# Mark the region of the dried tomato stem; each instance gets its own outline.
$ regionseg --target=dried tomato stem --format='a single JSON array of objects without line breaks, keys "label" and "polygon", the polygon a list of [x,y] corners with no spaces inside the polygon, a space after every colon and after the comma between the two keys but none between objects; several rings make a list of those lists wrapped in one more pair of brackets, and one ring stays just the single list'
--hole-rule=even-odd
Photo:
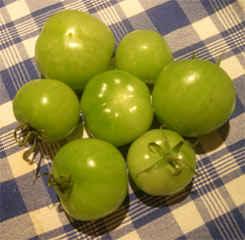
[{"label": "dried tomato stem", "polygon": [[[39,132],[33,129],[30,125],[26,124],[21,124],[15,129],[14,133],[14,137],[19,146],[21,147],[26,146],[24,147],[29,147],[23,154],[23,159],[29,163],[30,164],[37,163],[37,167],[35,171],[35,177],[34,181],[39,177],[42,161],[44,157],[44,155],[42,149],[42,142],[41,137]],[[40,155],[38,159],[36,158],[39,153]]]}]

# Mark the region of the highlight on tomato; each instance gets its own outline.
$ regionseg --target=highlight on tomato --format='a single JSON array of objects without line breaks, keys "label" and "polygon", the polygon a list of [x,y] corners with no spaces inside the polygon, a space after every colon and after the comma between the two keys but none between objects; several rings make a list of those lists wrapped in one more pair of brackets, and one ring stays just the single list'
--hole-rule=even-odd
[{"label": "highlight on tomato", "polygon": [[44,25],[42,30],[37,40],[35,48],[35,58],[39,69],[46,78],[53,78],[61,81],[67,84],[74,90],[81,92],[88,80],[95,75],[106,70],[109,66],[111,58],[113,53],[115,40],[112,32],[102,21],[87,13],[74,10],[64,10],[50,17]]},{"label": "highlight on tomato", "polygon": [[96,220],[109,214],[116,210],[123,202],[127,194],[127,190],[128,184],[126,166],[123,156],[114,146],[107,142],[96,139],[78,139],[80,140],[75,140],[63,146],[55,156],[51,172],[50,183],[54,188],[59,197],[59,198],[64,209],[72,218],[79,220]]},{"label": "highlight on tomato", "polygon": [[158,76],[163,67],[167,65],[173,59],[171,51],[167,43],[161,34],[152,30],[136,30],[129,33],[123,38],[118,47],[116,51],[115,60],[115,64],[117,68],[128,72],[136,76],[147,83],[153,84]]},{"label": "highlight on tomato", "polygon": [[153,89],[152,100],[155,113],[158,119],[165,127],[176,131],[182,135],[188,137],[196,137],[207,134],[222,126],[229,118],[233,112],[235,107],[235,90],[232,81],[225,71],[216,64],[206,60],[195,59],[183,60],[172,62],[163,69],[160,74]]},{"label": "highlight on tomato", "polygon": [[185,189],[185,188],[192,180],[195,173],[196,161],[195,153],[190,144],[183,139],[179,134],[173,131],[165,129],[153,129],[144,134],[132,143],[128,151],[127,160],[129,173],[135,183],[138,187],[140,189],[146,193],[155,196],[163,196],[175,194]]},{"label": "highlight on tomato", "polygon": [[90,133],[97,138],[105,140],[117,146],[121,146],[130,143],[146,131],[148,130],[151,125],[153,117],[153,112],[151,104],[151,99],[149,91],[145,83],[129,73],[119,70],[111,70],[98,75],[89,81],[83,93],[81,100],[81,110],[85,120],[85,124]]}]

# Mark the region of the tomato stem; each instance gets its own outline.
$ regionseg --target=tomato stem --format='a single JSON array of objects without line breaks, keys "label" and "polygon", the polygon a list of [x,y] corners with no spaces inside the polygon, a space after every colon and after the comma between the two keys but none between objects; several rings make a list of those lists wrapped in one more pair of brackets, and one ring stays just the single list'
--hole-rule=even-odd
[{"label": "tomato stem", "polygon": [[[23,155],[23,159],[29,163],[30,164],[36,163],[37,165],[35,172],[35,176],[34,183],[40,175],[39,175],[44,157],[46,154],[46,156],[51,155],[51,152],[45,153],[44,148],[44,144],[41,138],[41,136],[39,132],[33,129],[30,125],[26,124],[22,124],[15,128],[14,135],[15,140],[20,147],[29,147],[28,149],[24,151]],[[37,160],[37,158],[38,154],[39,156]]]},{"label": "tomato stem", "polygon": [[176,176],[180,174],[182,172],[183,168],[182,163],[181,164],[178,157],[169,155],[168,157],[167,155],[167,161],[170,165],[172,168],[172,174]]},{"label": "tomato stem", "polygon": [[183,139],[172,148],[170,146],[167,138],[164,138],[164,140],[163,144],[165,148],[165,150],[164,151],[163,147],[158,144],[154,142],[149,143],[148,146],[149,149],[152,154],[158,154],[160,158],[154,163],[150,166],[139,172],[137,175],[142,174],[140,173],[149,171],[163,161],[163,160],[168,162],[168,163],[171,167],[173,175],[179,175],[182,171],[184,166],[188,168],[196,174],[196,172],[194,168],[187,162],[182,159],[180,155],[180,152],[185,142]]},{"label": "tomato stem", "polygon": [[181,150],[181,149],[185,142],[182,140],[172,149],[168,159],[175,165],[175,169],[178,174],[180,173],[179,170],[183,171],[181,170],[184,168],[179,166],[184,166],[188,168],[195,174],[197,174],[197,173],[193,167],[186,161],[183,161],[179,154]]}]

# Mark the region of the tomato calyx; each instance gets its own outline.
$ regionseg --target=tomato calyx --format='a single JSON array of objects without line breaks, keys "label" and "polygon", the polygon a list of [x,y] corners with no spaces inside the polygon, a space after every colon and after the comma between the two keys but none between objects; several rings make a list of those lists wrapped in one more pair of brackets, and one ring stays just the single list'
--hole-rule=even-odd
[{"label": "tomato calyx", "polygon": [[72,179],[71,175],[65,176],[59,176],[59,178],[55,178],[52,174],[50,174],[48,180],[48,185],[54,187],[54,189],[58,192],[59,192],[63,194],[65,193],[69,193],[72,188],[73,182],[72,184]]},{"label": "tomato calyx", "polygon": [[15,140],[20,147],[29,147],[28,149],[24,151],[23,155],[23,159],[30,164],[32,164],[36,163],[37,165],[35,172],[35,176],[34,181],[40,176],[41,165],[43,161],[45,155],[52,155],[52,153],[47,153],[44,149],[44,145],[43,141],[41,137],[41,133],[36,130],[36,129],[32,128],[29,124],[25,123],[24,124],[20,124],[14,131],[14,136]]},{"label": "tomato calyx", "polygon": [[16,141],[20,147],[25,146],[38,140],[39,138],[40,140],[40,133],[31,127],[29,124],[25,123],[23,124],[21,124],[17,127],[16,128],[14,132],[14,137]]},{"label": "tomato calyx", "polygon": [[154,142],[150,142],[148,145],[149,150],[153,155],[157,154],[159,158],[150,166],[142,170],[135,175],[138,176],[141,174],[149,171],[163,163],[164,164],[168,164],[171,168],[171,172],[173,176],[177,176],[178,175],[182,172],[184,167],[186,167],[190,169],[195,173],[196,173],[195,169],[193,169],[186,161],[185,162],[181,153],[182,146],[186,143],[182,140],[175,145],[175,146],[171,148],[167,139],[168,138],[164,138],[164,142],[163,147],[158,144],[159,143]]},{"label": "tomato calyx", "polygon": [[[155,154],[157,153],[160,157],[160,159],[156,162],[164,161],[168,163],[171,167],[171,171],[173,175],[178,175],[182,172],[183,166],[182,160],[182,156],[179,154],[182,147],[184,143],[185,142],[181,141],[175,146],[171,149],[171,147],[170,147],[167,139],[164,139],[164,149],[158,144],[154,142],[149,143],[148,148],[149,146],[150,151]],[[163,150],[166,149],[165,151]]]}]

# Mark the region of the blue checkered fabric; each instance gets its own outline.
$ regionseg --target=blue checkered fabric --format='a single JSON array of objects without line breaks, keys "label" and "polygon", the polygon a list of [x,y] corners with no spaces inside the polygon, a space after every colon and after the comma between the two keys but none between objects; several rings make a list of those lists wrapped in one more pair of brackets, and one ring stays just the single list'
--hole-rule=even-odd
[{"label": "blue checkered fabric", "polygon": [[[245,25],[244,14],[245,4],[243,0],[127,0],[47,0],[43,1],[33,0],[0,0],[0,161],[0,240],[40,239],[80,239],[171,240],[175,239],[202,240],[214,239],[221,240],[240,240],[245,239],[245,224],[244,220],[245,206],[245,179],[243,174],[245,169],[245,115],[244,111],[245,99],[245,82],[244,71],[245,61],[244,50],[245,38],[244,29]],[[199,58],[214,60],[221,57],[221,66],[232,77],[237,93],[236,108],[229,122],[222,128],[208,136],[202,137],[198,157],[198,174],[194,179],[189,194],[184,193],[171,197],[151,197],[139,192],[135,192],[130,188],[129,198],[119,210],[106,218],[95,222],[76,222],[71,224],[64,213],[57,208],[58,201],[54,191],[47,186],[47,177],[42,176],[33,185],[33,173],[35,166],[27,164],[22,158],[23,148],[19,148],[13,139],[13,131],[17,124],[12,111],[12,100],[19,88],[29,80],[40,77],[34,58],[34,48],[36,39],[43,24],[49,16],[62,9],[77,9],[91,13],[106,23],[113,31],[117,42],[127,33],[135,29],[144,28],[157,30],[166,38],[174,54],[175,59],[189,58],[194,54]],[[47,165],[43,164],[42,171],[47,171]]]}]

